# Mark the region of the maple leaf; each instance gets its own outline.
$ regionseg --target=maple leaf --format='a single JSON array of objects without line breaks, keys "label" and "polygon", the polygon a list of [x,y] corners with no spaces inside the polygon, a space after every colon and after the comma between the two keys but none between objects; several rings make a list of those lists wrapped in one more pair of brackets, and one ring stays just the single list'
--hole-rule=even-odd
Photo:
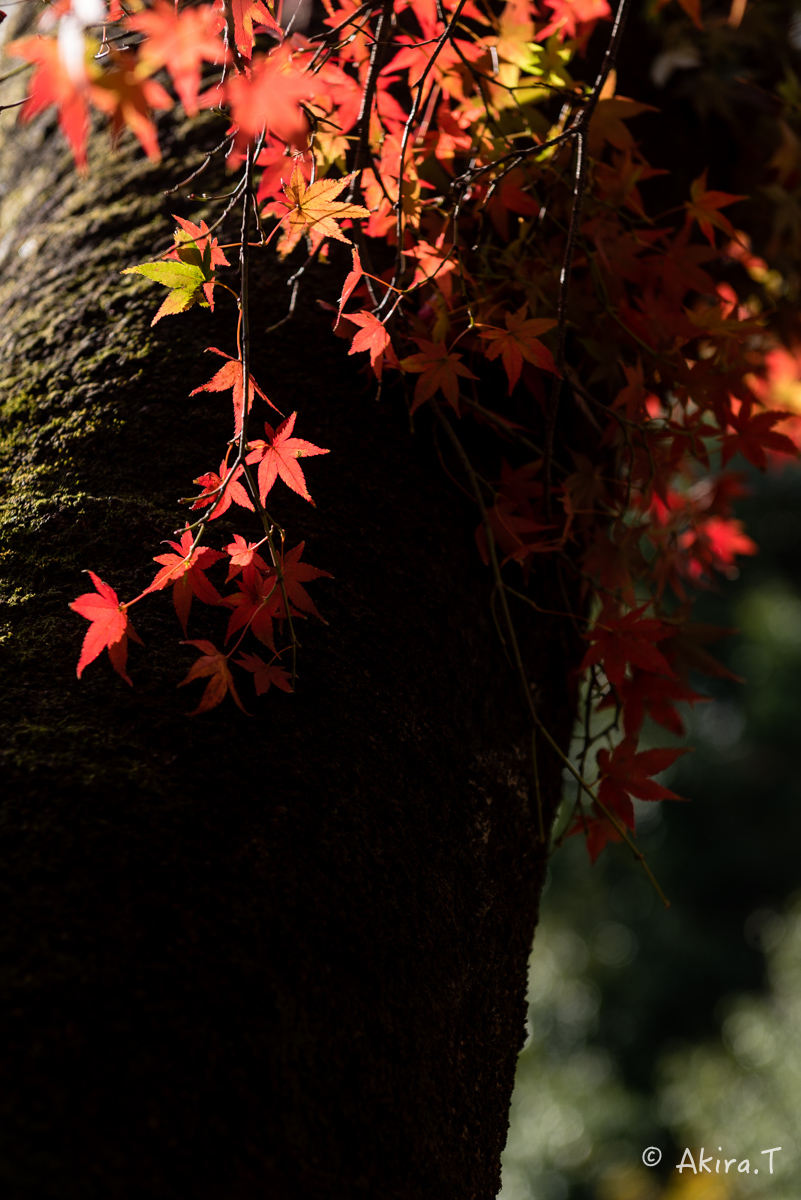
[{"label": "maple leaf", "polygon": [[657,801],[665,799],[684,799],[651,777],[665,770],[681,756],[688,752],[686,748],[661,748],[637,752],[637,737],[628,734],[611,752],[602,748],[598,754],[598,766],[601,773],[598,795],[600,801],[622,819],[632,831],[635,827],[634,811],[631,796],[648,801]]},{"label": "maple leaf", "polygon": [[77,668],[77,675],[79,680],[85,667],[100,655],[103,649],[108,649],[110,660],[116,672],[132,687],[132,682],[126,672],[127,650],[127,641],[129,637],[137,643],[142,644],[127,614],[126,606],[120,604],[117,593],[91,571],[87,571],[97,591],[83,594],[68,605],[71,609],[92,622],[85,636]]},{"label": "maple leaf", "polygon": [[[265,147],[256,160],[255,166],[263,168],[256,196],[260,205],[265,201],[273,201],[277,204],[281,204],[284,185],[293,168],[293,160],[298,163],[306,178],[311,178],[313,155],[308,151],[297,151],[293,154],[289,153],[285,144],[269,135],[265,135]],[[267,204],[262,209],[263,214],[272,213],[273,204]]]},{"label": "maple leaf", "polygon": [[588,32],[598,19],[611,19],[611,9],[606,0],[544,0],[546,6],[552,10],[552,17],[546,26],[537,32],[538,41],[543,40],[558,31],[565,38],[574,38]]},{"label": "maple leaf", "polygon": [[173,102],[163,87],[153,80],[141,78],[137,71],[137,59],[132,52],[111,50],[110,55],[112,65],[98,78],[91,83],[91,96],[95,105],[111,117],[112,138],[116,138],[126,124],[137,137],[148,157],[154,161],[160,161],[161,156],[155,127],[150,117],[150,109],[168,110],[173,107]]},{"label": "maple leaf", "polygon": [[552,319],[526,319],[528,307],[525,303],[516,313],[505,312],[506,331],[495,327],[480,330],[479,336],[490,341],[485,355],[492,361],[500,355],[509,381],[509,396],[519,380],[524,359],[540,369],[556,373],[556,367],[551,353],[538,338],[542,334],[556,326],[557,321]]},{"label": "maple leaf", "polygon": [[259,462],[258,479],[260,495],[263,504],[277,477],[281,478],[286,485],[309,502],[314,503],[308,491],[303,473],[297,462],[300,457],[328,454],[329,450],[321,448],[307,441],[291,437],[298,412],[294,412],[276,429],[265,422],[266,439],[248,443],[249,453],[246,460],[248,464]]},{"label": "maple leaf", "polygon": [[170,289],[169,293],[150,323],[152,327],[164,316],[177,314],[199,304],[203,307],[213,307],[206,290],[211,280],[210,258],[211,250],[206,246],[200,264],[190,261],[162,261],[136,265],[123,270],[121,274],[139,274]]},{"label": "maple leaf", "polygon": [[716,191],[708,191],[706,187],[707,170],[690,185],[691,200],[684,205],[687,211],[687,225],[696,220],[701,231],[713,247],[715,243],[714,227],[723,231],[735,241],[739,240],[736,230],[729,220],[718,210],[731,204],[743,200],[748,197]]},{"label": "maple leaf", "polygon": [[445,342],[433,343],[416,337],[417,344],[422,352],[402,359],[399,365],[403,371],[420,374],[415,390],[411,412],[414,413],[420,405],[441,390],[458,415],[459,377],[478,379],[461,361],[462,354],[449,353]]},{"label": "maple leaf", "polygon": [[[542,532],[551,527],[543,525],[535,519],[535,509],[531,502],[540,498],[543,491],[542,484],[535,478],[541,467],[541,462],[530,463],[514,470],[504,459],[502,463],[498,502],[487,511],[492,534],[507,560],[513,558],[521,562],[525,575],[527,571],[526,556],[544,547],[546,542],[532,543],[530,537],[525,541],[526,536]],[[475,531],[475,538],[478,550],[485,565],[489,564],[489,551],[484,527],[482,522]]]},{"label": "maple leaf", "polygon": [[[223,459],[218,473],[210,472],[202,475],[193,481],[198,485],[203,487],[204,491],[191,506],[193,510],[200,509],[211,504],[215,506],[208,519],[213,520],[223,515],[233,502],[251,511],[255,511],[251,500],[239,480],[244,471],[244,466],[240,463],[238,467],[230,471]],[[225,479],[225,487],[219,491],[223,481]]]},{"label": "maple leaf", "polygon": [[702,295],[713,295],[715,290],[715,284],[710,275],[701,266],[715,258],[715,247],[694,244],[689,242],[690,226],[686,223],[666,249],[666,253],[658,259],[661,286],[675,304],[679,304],[688,291],[695,291]]},{"label": "maple leaf", "polygon": [[629,527],[617,521],[611,530],[612,538],[606,537],[599,532],[591,543],[584,558],[584,570],[591,575],[597,575],[602,588],[621,593],[628,603],[634,603],[634,590],[633,581],[645,565],[640,547],[641,533],[637,526]]},{"label": "maple leaf", "polygon": [[205,571],[214,563],[224,557],[222,553],[206,547],[197,547],[193,550],[193,535],[188,529],[182,535],[180,543],[169,541],[175,553],[156,556],[153,561],[163,565],[146,592],[158,591],[173,583],[173,600],[176,611],[185,636],[193,596],[210,605],[221,605],[222,599],[213,584],[206,578]]},{"label": "maple leaf", "polygon": [[242,653],[240,658],[235,660],[236,664],[253,673],[256,693],[260,695],[266,693],[272,684],[291,694],[293,690],[290,678],[286,670],[278,665],[266,664],[260,656],[250,653]]},{"label": "maple leaf", "polygon": [[185,641],[184,644],[193,646],[202,651],[202,657],[191,666],[186,677],[177,687],[181,687],[199,678],[208,678],[209,680],[197,708],[186,715],[195,715],[207,711],[219,704],[228,691],[242,712],[248,715],[237,693],[228,665],[228,656],[217,650],[210,641],[203,639]]},{"label": "maple leaf", "polygon": [[602,465],[594,462],[586,456],[570,450],[577,471],[566,477],[563,485],[566,495],[566,506],[571,513],[581,515],[594,515],[600,505],[606,505],[609,499]]},{"label": "maple leaf", "polygon": [[345,279],[340,297],[337,313],[337,318],[333,328],[336,329],[341,319],[343,307],[356,287],[359,283],[363,275],[363,270],[358,251],[354,246],[352,250],[353,262],[352,269]]},{"label": "maple leaf", "polygon": [[61,57],[57,39],[34,37],[11,42],[4,48],[8,54],[23,58],[36,65],[29,86],[29,95],[20,110],[20,120],[26,123],[52,104],[57,105],[59,125],[71,146],[76,165],[81,172],[85,172],[87,164],[86,143],[89,127],[88,87],[85,82],[82,86],[67,69]]},{"label": "maple leaf", "polygon": [[167,0],[155,0],[154,6],[128,17],[129,28],[147,35],[140,47],[139,55],[140,69],[150,74],[166,66],[188,117],[196,116],[199,110],[197,100],[201,78],[201,62],[228,64],[232,58],[216,34],[220,22],[210,6],[204,5],[198,8],[184,8],[181,12]]},{"label": "maple leaf", "polygon": [[394,360],[395,356],[392,350],[390,337],[385,326],[373,313],[365,312],[347,314],[347,320],[360,327],[359,331],[354,336],[351,347],[348,353],[352,355],[359,352],[369,352],[371,365],[377,378],[381,380],[385,353],[389,350]]},{"label": "maple leaf", "polygon": [[[646,714],[653,720],[678,736],[682,736],[684,732],[682,720],[673,705],[684,701],[691,705],[710,699],[680,681],[636,670],[631,679],[626,679],[618,689],[619,699],[623,709],[623,731],[628,735],[638,734],[642,727]],[[616,697],[611,693],[598,706],[599,710],[616,706]]]},{"label": "maple leaf", "polygon": [[634,151],[635,141],[624,121],[648,111],[657,112],[656,107],[615,94],[617,78],[613,69],[609,74],[602,90],[588,129],[587,147],[590,155],[594,158],[599,158],[606,142],[622,151]]},{"label": "maple leaf", "polygon": [[631,421],[644,422],[653,416],[657,416],[661,410],[660,400],[650,389],[646,388],[642,363],[639,357],[635,366],[621,363],[628,385],[622,389],[612,403],[613,408],[625,407],[626,416]]},{"label": "maple leaf", "polygon": [[583,834],[586,838],[586,843],[591,862],[594,866],[600,853],[608,842],[622,842],[622,836],[610,819],[603,815],[596,817],[588,817],[582,814],[576,817],[574,822],[567,835],[568,837]]},{"label": "maple leaf", "polygon": [[[311,598],[302,585],[318,578],[334,578],[330,573],[300,561],[305,547],[305,541],[301,541],[296,547],[286,553],[281,560],[280,567],[283,578],[283,584],[289,603],[302,613],[309,613],[324,621]],[[285,608],[279,586],[277,617],[285,616]],[[268,569],[269,575],[276,575],[275,569],[271,565]]]},{"label": "maple leaf", "polygon": [[237,127],[235,147],[240,153],[260,135],[265,126],[282,142],[305,149],[310,127],[308,118],[300,103],[310,100],[316,91],[310,77],[302,74],[295,69],[285,55],[278,52],[270,56],[256,55],[253,60],[250,77],[240,74],[231,75],[224,84],[205,93],[199,100],[200,107],[218,106],[225,101],[230,107],[232,119]]},{"label": "maple leaf", "polygon": [[[195,395],[203,391],[212,392],[220,392],[232,389],[233,404],[235,421],[235,437],[241,432],[243,416],[243,401],[244,393],[241,361],[232,357],[216,347],[207,347],[205,351],[214,353],[228,360],[214,375],[208,382],[195,388],[189,395]],[[249,394],[248,411],[251,410],[255,394],[259,395],[272,408],[281,415],[280,412],[255,381],[251,373],[249,380]]]},{"label": "maple leaf", "polygon": [[453,256],[453,245],[440,245],[438,240],[438,244],[433,246],[424,240],[417,243],[412,249],[403,251],[403,255],[416,260],[415,273],[409,287],[413,288],[428,282],[437,287],[449,305],[452,294],[452,275],[457,269],[457,262]]},{"label": "maple leaf", "polygon": [[740,453],[757,467],[764,470],[767,464],[766,449],[798,457],[799,449],[790,438],[774,430],[773,426],[779,422],[788,419],[792,414],[773,411],[762,411],[751,417],[751,404],[743,404],[738,415],[730,415],[729,422],[736,432],[722,436],[722,466],[726,465],[736,453]]},{"label": "maple leaf", "polygon": [[728,679],[739,684],[746,682],[730,670],[705,649],[706,644],[739,632],[737,629],[705,623],[693,622],[684,624],[670,643],[670,656],[682,677],[686,678],[690,670],[695,670],[712,677]]},{"label": "maple leaf", "polygon": [[225,547],[225,553],[230,556],[229,571],[226,580],[226,584],[230,581],[245,568],[253,568],[266,572],[270,569],[264,560],[257,552],[259,543],[247,543],[241,535],[235,534],[233,542]]},{"label": "maple leaf", "polygon": [[606,619],[586,635],[594,644],[588,648],[581,665],[581,669],[600,662],[609,681],[619,687],[624,681],[627,662],[652,673],[675,677],[670,665],[653,643],[674,635],[676,631],[657,619],[641,618],[646,606],[634,610],[621,619]]},{"label": "maple leaf", "polygon": [[215,238],[210,236],[210,231],[205,221],[201,220],[199,225],[173,214],[173,219],[177,221],[180,227],[174,234],[174,247],[166,256],[166,260],[173,260],[200,266],[207,278],[202,287],[209,308],[213,311],[214,307],[213,294],[214,283],[213,272],[216,266],[231,266]]},{"label": "maple leaf", "polygon": [[283,609],[282,600],[275,576],[264,578],[255,572],[246,573],[243,579],[236,581],[240,593],[225,597],[225,604],[234,610],[229,620],[226,636],[227,642],[237,630],[247,626],[259,640],[275,652],[275,648],[272,627],[273,618],[279,616]]},{"label": "maple leaf", "polygon": [[[282,29],[262,0],[227,0],[233,20],[235,45],[244,58],[251,59],[254,39],[253,24],[262,25],[282,39],[284,34]],[[215,27],[220,30],[226,27],[225,5],[224,0],[221,0],[214,14]]]},{"label": "maple leaf", "polygon": [[710,516],[692,528],[684,531],[678,538],[678,547],[688,555],[689,561],[687,573],[692,580],[699,583],[705,577],[710,577],[713,569],[729,575],[732,571],[737,555],[754,555],[759,551],[756,543],[744,533],[743,522],[734,519],[714,516]]},{"label": "maple leaf", "polygon": [[309,233],[314,247],[327,236],[351,245],[350,240],[339,227],[338,220],[369,217],[371,213],[364,206],[334,199],[359,172],[354,172],[339,179],[322,179],[309,186],[300,167],[296,162],[289,184],[284,185],[285,201],[288,211],[282,219],[290,226],[281,245],[281,253],[286,256],[304,233]]}]

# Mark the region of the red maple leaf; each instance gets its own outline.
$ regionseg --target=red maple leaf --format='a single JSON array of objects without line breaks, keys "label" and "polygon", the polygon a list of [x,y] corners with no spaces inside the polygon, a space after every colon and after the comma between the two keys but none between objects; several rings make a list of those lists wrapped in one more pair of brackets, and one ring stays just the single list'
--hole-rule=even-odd
[{"label": "red maple leaf", "polygon": [[247,714],[237,693],[228,665],[228,656],[216,649],[212,643],[204,639],[186,641],[182,644],[194,646],[203,652],[202,657],[191,666],[186,677],[177,687],[181,687],[196,679],[208,677],[208,682],[198,707],[186,715],[194,715],[207,711],[220,703],[228,691],[241,711]]},{"label": "red maple leaf", "polygon": [[237,630],[248,626],[257,638],[275,652],[275,648],[272,627],[273,618],[278,616],[283,609],[282,600],[275,576],[266,579],[255,571],[245,573],[242,579],[237,581],[239,593],[226,597],[224,603],[234,610],[230,618],[226,634],[227,642]]},{"label": "red maple leaf", "polygon": [[271,664],[266,664],[260,656],[249,653],[242,653],[241,657],[235,660],[236,664],[253,673],[256,693],[260,695],[266,693],[272,684],[291,694],[293,690],[290,678],[286,670],[282,666]]},{"label": "red maple leaf", "polygon": [[142,69],[152,73],[166,66],[188,117],[196,116],[199,110],[197,100],[201,77],[201,63],[205,61],[222,65],[230,62],[231,56],[217,35],[220,20],[209,5],[196,8],[185,8],[179,12],[176,6],[166,0],[156,0],[151,8],[134,14],[128,18],[128,27],[147,35],[139,50],[139,60]]},{"label": "red maple leaf", "polygon": [[[241,463],[233,470],[229,470],[224,459],[218,473],[210,472],[200,476],[194,482],[205,489],[190,507],[194,510],[211,505],[215,505],[208,519],[213,520],[223,515],[233,502],[251,511],[255,511],[253,504],[239,480],[244,471],[244,467]],[[220,490],[225,479],[225,487]]]},{"label": "red maple leaf", "polygon": [[[217,266],[231,266],[215,238],[209,238],[210,231],[205,221],[201,220],[199,225],[173,214],[173,218],[183,230],[183,235],[176,230],[174,237],[174,248],[163,257],[168,260],[181,261],[199,266],[207,274]],[[215,281],[212,277],[202,287],[211,310],[214,310],[213,290]],[[208,258],[204,258],[208,246]]]},{"label": "red maple leaf", "polygon": [[[214,375],[208,382],[194,389],[189,395],[194,395],[203,391],[212,392],[220,392],[232,389],[233,404],[235,421],[235,437],[241,432],[243,413],[243,401],[244,393],[241,361],[233,358],[216,347],[206,347],[207,352],[212,352],[228,360]],[[252,407],[254,395],[258,394],[272,408],[281,415],[279,410],[269,399],[251,375],[249,381],[249,395],[248,412]]]},{"label": "red maple leaf", "polygon": [[167,110],[173,108],[173,101],[163,87],[154,80],[141,78],[137,71],[138,60],[132,52],[110,50],[112,66],[91,84],[91,96],[94,104],[102,111],[110,115],[112,136],[116,139],[124,126],[128,126],[137,137],[150,160],[159,161],[161,157],[155,127],[150,116],[151,109]]},{"label": "red maple leaf", "polygon": [[544,0],[545,5],[552,10],[552,17],[546,26],[537,32],[538,40],[549,37],[555,32],[559,32],[565,39],[583,35],[589,32],[598,19],[611,19],[611,9],[606,0]]},{"label": "red maple leaf", "polygon": [[315,504],[308,491],[303,473],[296,460],[302,457],[326,454],[330,452],[307,441],[290,436],[298,413],[294,412],[276,429],[265,422],[266,439],[249,443],[249,453],[246,460],[248,464],[259,462],[258,479],[260,495],[263,504],[277,477],[281,478],[286,485],[309,502]]},{"label": "red maple leaf", "polygon": [[461,362],[462,354],[450,353],[444,342],[433,343],[426,340],[417,338],[416,340],[421,352],[401,360],[400,366],[403,371],[420,374],[415,390],[411,412],[414,413],[420,405],[441,390],[458,415],[459,377],[474,379],[478,378]]},{"label": "red maple leaf", "polygon": [[77,675],[79,679],[85,667],[101,654],[103,649],[108,649],[110,660],[116,672],[132,687],[132,682],[126,672],[127,650],[128,637],[141,645],[141,640],[136,633],[128,616],[125,605],[121,605],[116,592],[93,572],[87,571],[97,591],[83,594],[68,605],[72,610],[90,620],[91,624],[85,636],[77,668]]},{"label": "red maple leaf", "polygon": [[653,643],[675,635],[676,630],[654,618],[642,618],[645,606],[629,613],[621,619],[605,619],[586,635],[594,643],[588,648],[581,665],[582,669],[600,662],[609,681],[618,687],[624,682],[627,663],[647,671],[673,678],[674,674],[669,663]]},{"label": "red maple leaf", "polygon": [[[334,578],[329,572],[314,567],[309,564],[300,562],[305,546],[304,540],[284,555],[280,564],[283,577],[283,583],[289,603],[302,613],[309,613],[323,620],[310,596],[302,585],[317,578]],[[277,616],[285,616],[285,610],[279,585]],[[275,569],[269,566],[268,574],[275,576]]]},{"label": "red maple leaf", "polygon": [[614,749],[611,754],[606,748],[598,752],[598,765],[602,777],[598,789],[599,800],[623,820],[632,831],[635,827],[634,809],[630,796],[649,801],[657,801],[665,799],[684,799],[663,785],[656,782],[652,777],[668,768],[679,757],[688,751],[684,748],[669,749],[662,748],[636,752],[637,738],[628,734]]},{"label": "red maple leaf", "polygon": [[173,583],[173,602],[185,636],[193,596],[210,605],[221,605],[222,599],[213,584],[206,578],[205,571],[214,563],[224,557],[222,553],[206,547],[198,547],[193,550],[193,535],[188,529],[182,535],[180,543],[168,542],[175,552],[154,557],[155,562],[162,564],[162,568],[146,591],[151,592],[163,589]]},{"label": "red maple leaf", "polygon": [[643,422],[660,414],[661,404],[658,398],[645,384],[645,378],[641,360],[639,356],[636,365],[621,364],[628,384],[618,394],[612,403],[612,408],[625,408],[626,417],[631,421]]},{"label": "red maple leaf", "polygon": [[762,411],[751,417],[751,405],[745,402],[737,415],[731,414],[728,422],[736,432],[723,435],[721,460],[724,467],[738,451],[761,470],[767,466],[766,449],[798,457],[799,451],[794,442],[785,435],[774,431],[773,426],[779,422],[787,419],[792,415],[784,412]]},{"label": "red maple leaf", "polygon": [[575,818],[574,822],[567,834],[568,837],[580,834],[586,835],[586,843],[591,862],[595,863],[601,851],[608,842],[620,842],[622,838],[620,833],[615,827],[610,819],[603,815],[596,817],[588,817],[582,814]]},{"label": "red maple leaf", "polygon": [[[626,679],[618,689],[619,698],[623,708],[623,731],[628,735],[639,734],[646,715],[679,737],[684,733],[683,723],[673,704],[685,702],[691,705],[710,699],[695,691],[684,682],[635,670],[631,679]],[[616,703],[615,694],[610,694],[598,705],[599,709],[614,707]]]},{"label": "red maple leaf", "polygon": [[713,571],[719,571],[727,574],[731,572],[737,555],[754,555],[759,551],[756,543],[744,533],[743,523],[738,520],[714,516],[710,516],[684,532],[678,537],[678,545],[687,557],[686,574],[695,582],[702,582],[705,577],[710,578]]},{"label": "red maple leaf", "polygon": [[225,547],[225,552],[230,556],[229,570],[226,583],[230,581],[245,568],[257,569],[267,573],[269,566],[257,552],[258,546],[262,543],[247,543],[243,537],[238,534],[234,536],[234,541]]},{"label": "red maple leaf", "polygon": [[507,375],[510,396],[519,379],[524,359],[538,368],[555,373],[556,369],[552,354],[539,339],[539,335],[556,326],[556,319],[525,319],[529,307],[525,303],[516,313],[506,312],[504,316],[507,330],[492,327],[480,330],[479,336],[492,342],[486,349],[486,357],[492,361],[500,355]]}]

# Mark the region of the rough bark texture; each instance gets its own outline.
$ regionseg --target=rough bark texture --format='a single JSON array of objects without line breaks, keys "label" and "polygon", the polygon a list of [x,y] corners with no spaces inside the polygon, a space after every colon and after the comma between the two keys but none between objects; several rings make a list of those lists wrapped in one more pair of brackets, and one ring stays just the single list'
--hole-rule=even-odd
[{"label": "rough bark texture", "polygon": [[[212,370],[197,355],[209,342],[233,352],[233,304],[149,326],[159,290],[118,270],[165,246],[171,212],[194,212],[161,192],[203,157],[182,127],[164,127],[165,166],[156,170],[128,143],[113,157],[103,136],[92,143],[92,176],[79,182],[53,122],[20,130],[4,112],[0,172],[6,186],[0,206],[4,641],[0,695],[5,729],[0,833],[3,949],[0,1191],[7,1200],[230,1200],[281,1199],[488,1200],[496,1193],[515,1063],[523,1032],[526,965],[545,865],[529,803],[525,713],[490,618],[488,578],[471,542],[475,515],[440,468],[425,419],[413,437],[400,404],[375,400],[310,298],[336,289],[333,270],[321,268],[307,290],[304,313],[271,341],[260,333],[287,305],[284,282],[256,268],[255,375],[283,410],[301,409],[299,434],[333,451],[309,467],[317,510],[284,493],[280,513],[312,562],[336,575],[314,593],[330,625],[304,622],[299,688],[252,704],[249,719],[229,705],[190,721],[188,692],[174,689],[190,663],[166,594],[136,610],[146,650],[131,649],[132,692],[99,660],[78,683],[74,668],[85,627],[66,607],[93,568],[127,597],[153,578],[147,564],[183,516],[174,503],[198,473],[216,466],[230,420],[225,397],[186,397]],[[563,744],[570,730],[577,649],[569,629],[543,620],[526,652],[544,714]],[[543,753],[542,773],[549,818],[560,787],[560,764]],[[194,611],[189,635],[219,637],[220,613]]]}]

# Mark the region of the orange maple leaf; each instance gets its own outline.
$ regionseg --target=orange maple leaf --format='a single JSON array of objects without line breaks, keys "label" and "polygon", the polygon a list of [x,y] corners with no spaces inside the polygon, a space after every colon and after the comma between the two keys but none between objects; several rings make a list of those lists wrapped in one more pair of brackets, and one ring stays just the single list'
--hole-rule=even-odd
[{"label": "orange maple leaf", "polygon": [[182,644],[194,646],[203,652],[202,657],[193,664],[186,677],[178,686],[181,687],[198,678],[210,677],[198,707],[186,715],[194,715],[206,711],[218,705],[229,691],[239,709],[247,714],[237,693],[228,665],[228,656],[216,649],[212,643],[204,639],[186,641]]},{"label": "orange maple leaf", "polygon": [[154,80],[142,79],[137,72],[138,61],[131,52],[111,50],[112,66],[91,84],[91,96],[95,105],[111,117],[112,137],[116,138],[126,124],[133,131],[150,160],[159,161],[161,157],[155,127],[150,117],[150,109],[167,110],[173,108],[173,101],[163,87]]},{"label": "orange maple leaf", "polygon": [[691,183],[691,199],[683,205],[687,210],[687,225],[695,220],[704,236],[713,247],[715,243],[713,226],[720,229],[735,241],[739,241],[737,232],[729,220],[718,210],[731,204],[743,200],[748,197],[706,189],[707,170],[700,177]]},{"label": "orange maple leaf", "polygon": [[658,111],[654,106],[636,101],[620,95],[608,94],[605,87],[589,125],[588,136],[588,151],[593,158],[599,158],[607,142],[620,151],[634,151],[635,141],[627,126],[623,122],[647,111],[654,112]]},{"label": "orange maple leaf", "polygon": [[20,121],[27,122],[53,103],[57,106],[59,125],[71,146],[77,168],[83,172],[87,166],[86,141],[89,128],[88,86],[81,87],[67,70],[59,53],[57,38],[33,37],[9,43],[6,47],[7,54],[23,58],[36,65],[30,84],[30,93],[20,111]]},{"label": "orange maple leaf", "polygon": [[240,74],[229,77],[223,85],[211,89],[199,98],[200,108],[216,106],[225,101],[230,107],[232,120],[238,127],[235,143],[236,150],[242,152],[248,143],[257,139],[265,127],[281,141],[305,150],[310,127],[308,118],[300,102],[310,100],[316,89],[310,77],[299,72],[289,61],[286,55],[278,51],[269,56],[257,55],[253,59],[250,77]]},{"label": "orange maple leaf", "polygon": [[360,352],[369,352],[371,364],[377,378],[381,380],[385,353],[391,365],[395,365],[391,360],[396,358],[392,350],[390,337],[384,325],[374,314],[367,312],[346,314],[346,320],[361,327],[354,337],[348,355]]},{"label": "orange maple leaf", "polygon": [[486,351],[486,355],[491,361],[501,355],[508,379],[510,396],[520,376],[524,359],[540,369],[556,373],[556,367],[551,353],[537,337],[557,325],[557,321],[553,319],[526,319],[527,303],[515,313],[505,312],[506,331],[495,327],[483,328],[478,335],[491,342]]},{"label": "orange maple leaf", "polygon": [[[246,59],[250,59],[253,49],[254,35],[253,28],[254,24],[262,25],[283,39],[284,34],[281,27],[261,0],[228,0],[233,19],[234,29],[234,39],[237,49]],[[222,0],[215,10],[215,28],[221,31],[227,24]]]},{"label": "orange maple leaf", "polygon": [[461,354],[449,353],[444,342],[434,343],[421,339],[415,339],[422,352],[402,359],[399,365],[403,371],[421,374],[416,386],[411,412],[415,412],[417,408],[439,390],[443,392],[447,400],[458,414],[459,376],[472,379],[478,378],[461,362]]},{"label": "orange maple leaf", "polygon": [[363,270],[358,250],[354,246],[352,250],[353,264],[352,269],[346,278],[344,282],[341,294],[337,314],[337,318],[333,328],[335,331],[342,317],[342,311],[345,304],[362,279],[363,274]]},{"label": "orange maple leaf", "polygon": [[352,245],[350,240],[343,232],[337,222],[345,218],[364,218],[370,216],[370,211],[361,205],[334,199],[355,176],[357,171],[338,179],[322,179],[309,186],[297,162],[289,184],[284,186],[288,211],[282,218],[289,226],[281,245],[281,254],[286,255],[297,243],[304,233],[309,233],[314,247],[327,236]]},{"label": "orange maple leaf", "polygon": [[[228,360],[213,376],[208,382],[195,388],[189,395],[195,395],[202,391],[213,392],[220,392],[232,389],[235,424],[235,437],[241,432],[244,404],[244,395],[242,371],[242,362],[215,347],[206,347],[207,352],[213,352]],[[283,415],[266,395],[254,379],[250,375],[249,386],[248,413],[251,410],[255,394],[259,395],[273,409]]]},{"label": "orange maple leaf", "polygon": [[211,7],[185,8],[179,13],[174,5],[166,0],[156,0],[154,7],[132,15],[128,20],[128,26],[146,35],[146,39],[141,45],[139,56],[140,71],[150,74],[166,66],[187,115],[196,116],[199,110],[197,100],[201,77],[201,62],[225,64],[230,62],[231,57],[216,33],[220,23]]}]

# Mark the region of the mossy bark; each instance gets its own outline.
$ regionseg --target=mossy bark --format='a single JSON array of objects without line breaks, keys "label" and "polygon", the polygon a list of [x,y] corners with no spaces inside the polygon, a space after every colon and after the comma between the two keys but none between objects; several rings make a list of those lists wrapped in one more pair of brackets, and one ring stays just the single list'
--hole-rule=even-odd
[{"label": "mossy bark", "polygon": [[[3,961],[0,1192],[10,1200],[161,1200],[304,1199],[490,1200],[497,1190],[515,1060],[523,1035],[526,964],[546,862],[528,795],[526,716],[490,618],[490,582],[471,541],[475,515],[441,470],[426,423],[412,436],[401,403],[375,399],[312,298],[337,290],[333,269],[319,268],[306,287],[300,316],[269,339],[262,332],[284,311],[289,293],[274,267],[255,267],[254,368],[258,380],[283,411],[301,410],[298,434],[332,450],[307,468],[317,510],[285,492],[279,508],[293,541],[307,539],[307,559],[336,576],[315,586],[328,624],[303,623],[298,692],[248,700],[249,718],[228,703],[200,718],[183,715],[197,699],[175,689],[196,653],[184,648],[166,593],[135,610],[146,649],[132,648],[130,691],[103,659],[74,677],[84,625],[67,607],[93,569],[127,598],[151,581],[158,545],[184,518],[175,502],[200,472],[217,467],[230,422],[226,397],[187,394],[217,368],[199,355],[209,343],[234,351],[234,302],[149,326],[158,288],[118,272],[167,244],[170,212],[197,213],[162,191],[196,166],[220,129],[164,123],[165,166],[153,168],[129,142],[112,155],[104,137],[92,141],[92,175],[79,180],[53,122],[19,128],[5,112],[0,148],[2,451],[4,789],[0,830]],[[569,626],[542,618],[526,649],[531,678],[551,727],[564,745],[570,733],[578,647]],[[540,769],[548,822],[560,791],[560,764],[544,753]],[[219,611],[192,613],[190,636],[221,638]]]}]

